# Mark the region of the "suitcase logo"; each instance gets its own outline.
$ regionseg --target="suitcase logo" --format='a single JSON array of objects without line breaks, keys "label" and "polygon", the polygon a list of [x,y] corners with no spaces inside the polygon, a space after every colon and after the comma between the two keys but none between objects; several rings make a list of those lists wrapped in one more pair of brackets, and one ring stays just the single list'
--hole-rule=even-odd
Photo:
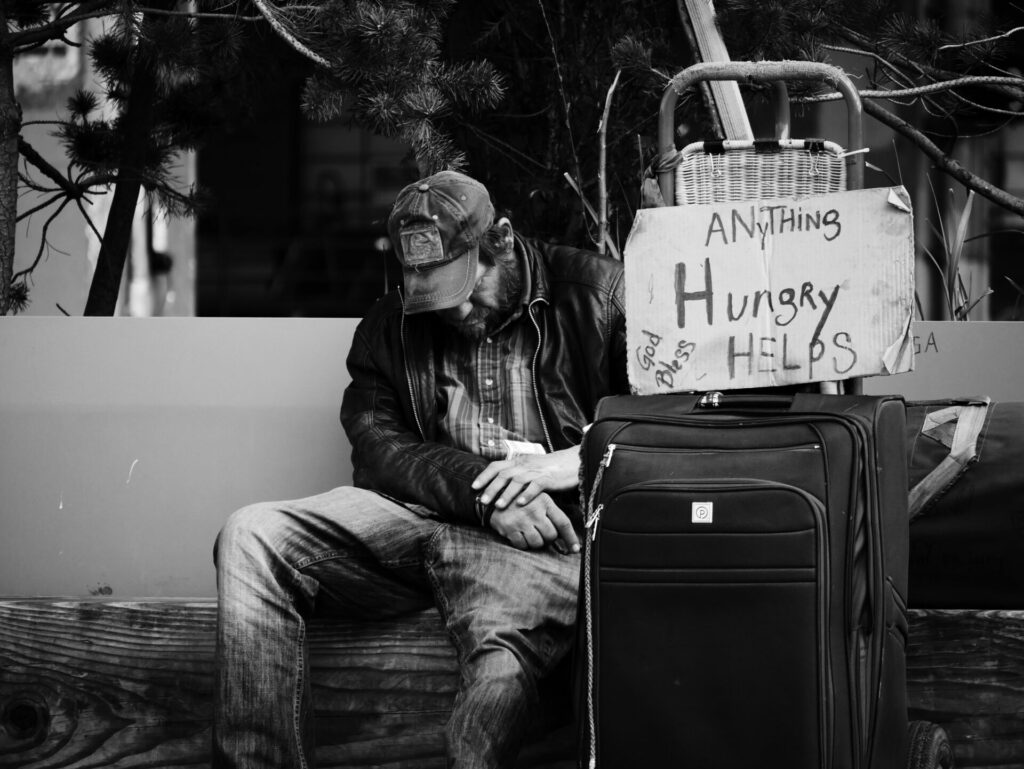
[{"label": "suitcase logo", "polygon": [[709,524],[713,522],[713,503],[709,501],[695,502],[691,503],[691,523]]}]

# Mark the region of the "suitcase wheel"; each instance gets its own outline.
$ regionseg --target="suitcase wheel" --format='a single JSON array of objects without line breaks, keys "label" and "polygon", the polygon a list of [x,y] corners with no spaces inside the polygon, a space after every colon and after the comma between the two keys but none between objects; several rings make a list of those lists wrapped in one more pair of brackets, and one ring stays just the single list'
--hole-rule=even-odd
[{"label": "suitcase wheel", "polygon": [[933,723],[925,721],[911,721],[908,726],[908,752],[907,769],[954,769],[954,756],[947,734],[941,727]]}]

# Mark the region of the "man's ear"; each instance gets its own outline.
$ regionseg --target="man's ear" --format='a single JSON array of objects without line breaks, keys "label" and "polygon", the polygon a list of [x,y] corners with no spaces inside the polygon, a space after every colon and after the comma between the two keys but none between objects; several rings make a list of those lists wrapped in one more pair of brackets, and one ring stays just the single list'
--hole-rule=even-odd
[{"label": "man's ear", "polygon": [[503,251],[508,251],[512,249],[514,241],[513,234],[513,229],[510,221],[508,217],[502,217],[496,222],[496,226],[502,230],[502,241]]}]

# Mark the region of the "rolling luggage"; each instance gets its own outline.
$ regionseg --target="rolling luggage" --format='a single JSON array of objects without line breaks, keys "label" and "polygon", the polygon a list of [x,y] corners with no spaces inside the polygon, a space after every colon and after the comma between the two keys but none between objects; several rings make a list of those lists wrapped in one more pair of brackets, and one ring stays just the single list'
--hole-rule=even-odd
[{"label": "rolling luggage", "polygon": [[587,528],[580,599],[584,696],[581,746],[584,766],[614,769],[648,766],[684,766],[735,769],[764,766],[792,769],[886,769],[906,766],[908,729],[905,692],[906,596],[908,550],[904,404],[900,398],[810,394],[719,394],[624,396],[604,399],[582,445],[582,482]]}]

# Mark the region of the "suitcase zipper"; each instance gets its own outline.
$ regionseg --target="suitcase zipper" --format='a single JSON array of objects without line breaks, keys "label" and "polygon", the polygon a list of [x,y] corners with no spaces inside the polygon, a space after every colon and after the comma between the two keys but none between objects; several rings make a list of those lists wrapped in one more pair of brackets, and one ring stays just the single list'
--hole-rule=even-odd
[{"label": "suitcase zipper", "polygon": [[761,447],[725,448],[704,448],[640,445],[629,444],[620,442],[615,445],[617,450],[642,453],[698,454],[761,453],[775,454],[779,452],[814,451],[820,451],[822,447],[820,443],[803,443],[786,446]]},{"label": "suitcase zipper", "polygon": [[[804,498],[816,519],[818,567],[816,579],[816,601],[819,618],[817,632],[819,658],[819,717],[823,732],[822,742],[819,747],[821,766],[825,769],[831,765],[833,718],[829,695],[832,672],[829,662],[830,640],[828,634],[830,608],[822,574],[827,574],[829,569],[828,524],[827,512],[823,502],[805,490],[790,484],[770,480],[733,478],[719,479],[700,479],[650,480],[627,485],[620,489],[613,499],[634,490],[670,490],[681,489],[706,490],[711,488],[735,490],[770,488],[785,489]],[[605,507],[603,502],[593,509],[605,471],[616,449],[628,447],[618,444],[609,444],[596,473],[589,500],[585,526],[591,530],[584,543],[583,585],[585,605],[587,680],[587,714],[589,733],[589,752],[588,769],[596,769],[596,707],[594,693],[594,652],[592,559],[602,513]]]},{"label": "suitcase zipper", "polygon": [[609,443],[598,466],[587,503],[584,522],[585,529],[589,530],[589,535],[584,536],[583,571],[584,615],[586,627],[587,701],[587,710],[589,749],[589,760],[588,769],[596,769],[596,726],[593,689],[593,670],[594,666],[593,649],[592,603],[590,566],[594,544],[597,534],[603,504],[593,507],[600,489],[604,473],[610,463],[617,446],[613,443]]}]

